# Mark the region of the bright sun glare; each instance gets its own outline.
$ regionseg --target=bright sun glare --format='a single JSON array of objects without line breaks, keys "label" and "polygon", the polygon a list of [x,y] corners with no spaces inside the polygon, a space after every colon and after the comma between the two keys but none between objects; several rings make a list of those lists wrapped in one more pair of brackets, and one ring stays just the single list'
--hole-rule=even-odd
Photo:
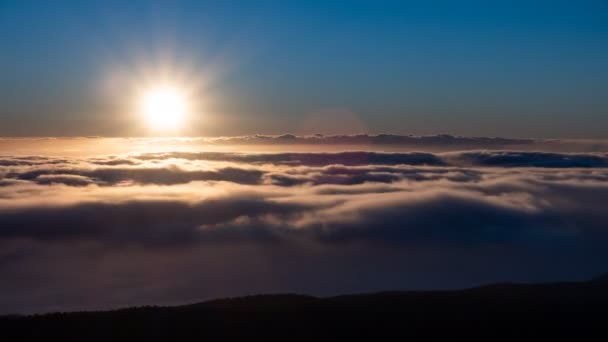
[{"label": "bright sun glare", "polygon": [[146,91],[141,98],[141,110],[147,125],[152,129],[159,130],[169,131],[178,129],[184,125],[186,117],[188,114],[188,104],[185,95],[177,88],[169,86],[160,86]]}]

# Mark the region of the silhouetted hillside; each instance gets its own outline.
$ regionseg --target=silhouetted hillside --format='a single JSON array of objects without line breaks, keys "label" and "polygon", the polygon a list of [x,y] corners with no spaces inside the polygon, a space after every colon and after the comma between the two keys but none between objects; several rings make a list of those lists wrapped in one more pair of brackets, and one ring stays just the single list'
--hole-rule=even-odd
[{"label": "silhouetted hillside", "polygon": [[322,337],[335,336],[369,337],[388,336],[425,336],[452,337],[462,335],[491,337],[554,336],[582,337],[603,332],[608,325],[608,274],[586,282],[553,283],[547,284],[497,284],[456,291],[420,291],[349,295],[326,298],[297,295],[264,295],[224,299],[176,307],[144,307],[102,312],[59,313],[29,316],[7,316],[0,318],[0,335],[14,339],[20,337],[60,337],[64,340],[92,341],[108,341],[122,337],[160,340],[168,337],[267,336],[285,336],[289,337],[314,336]]}]

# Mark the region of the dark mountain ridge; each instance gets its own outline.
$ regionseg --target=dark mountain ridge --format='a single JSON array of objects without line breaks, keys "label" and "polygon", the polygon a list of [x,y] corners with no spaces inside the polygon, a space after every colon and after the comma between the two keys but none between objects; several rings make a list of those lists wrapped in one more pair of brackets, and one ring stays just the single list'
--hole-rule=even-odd
[{"label": "dark mountain ridge", "polygon": [[0,335],[13,338],[60,337],[64,340],[111,340],[119,338],[140,338],[148,340],[164,339],[169,337],[284,336],[295,338],[303,336],[327,337],[331,336],[360,337],[399,336],[452,337],[456,336],[511,337],[534,336],[541,337],[590,336],[602,333],[608,325],[608,274],[589,281],[536,284],[500,283],[462,290],[446,291],[416,291],[347,295],[324,298],[296,294],[260,295],[213,300],[195,304],[171,307],[148,306],[107,311],[60,313],[24,316],[13,315],[0,317]]}]

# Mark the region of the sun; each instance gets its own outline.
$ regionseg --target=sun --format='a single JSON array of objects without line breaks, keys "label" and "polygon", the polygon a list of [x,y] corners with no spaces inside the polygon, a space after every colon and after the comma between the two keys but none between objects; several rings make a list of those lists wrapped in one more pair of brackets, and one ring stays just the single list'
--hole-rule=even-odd
[{"label": "sun", "polygon": [[151,88],[143,92],[140,101],[140,106],[144,121],[149,128],[160,131],[174,131],[179,129],[184,126],[189,109],[187,98],[184,92],[175,87],[167,85],[162,85]]}]

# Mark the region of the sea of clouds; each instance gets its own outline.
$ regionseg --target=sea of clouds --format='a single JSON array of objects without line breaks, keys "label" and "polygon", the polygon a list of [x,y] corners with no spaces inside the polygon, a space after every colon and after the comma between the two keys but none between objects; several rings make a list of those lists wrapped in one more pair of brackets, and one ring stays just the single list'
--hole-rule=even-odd
[{"label": "sea of clouds", "polygon": [[[0,313],[113,308],[132,305],[185,303],[218,297],[260,293],[291,292],[324,295],[369,291],[465,287],[493,281],[542,281],[586,279],[608,270],[608,153],[604,142],[545,141],[487,138],[384,136],[297,137],[288,135],[273,137],[238,137],[205,141],[205,145],[260,145],[245,152],[198,147],[189,140],[173,149],[141,139],[113,140],[112,145],[130,144],[117,154],[90,148],[109,144],[101,138],[24,140],[4,139],[0,144]],[[340,139],[351,139],[348,150],[322,149]],[[274,147],[267,150],[259,139]],[[74,152],[78,144],[89,147]]]}]

